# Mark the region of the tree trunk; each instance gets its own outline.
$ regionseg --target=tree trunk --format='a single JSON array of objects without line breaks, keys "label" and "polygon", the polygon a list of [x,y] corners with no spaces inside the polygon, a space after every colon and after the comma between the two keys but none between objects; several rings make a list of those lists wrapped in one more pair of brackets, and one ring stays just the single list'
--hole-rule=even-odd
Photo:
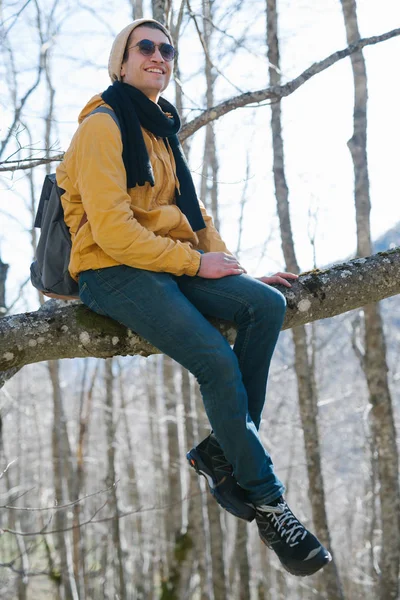
[{"label": "tree trunk", "polygon": [[[215,226],[219,231],[220,227],[218,205],[218,173],[219,167],[217,155],[215,135],[213,122],[209,122],[206,126],[200,196],[213,218]],[[213,26],[212,21],[213,16],[212,9],[212,3],[208,0],[203,0],[203,36],[205,47],[207,51],[205,55],[206,105],[208,110],[215,104],[214,93],[214,87],[216,76],[212,71],[212,64],[210,60],[210,53],[212,41]]]},{"label": "tree trunk", "polygon": [[161,23],[165,26],[168,26],[170,12],[171,6],[171,0],[152,0],[151,2],[153,18]]},{"label": "tree trunk", "polygon": [[[87,371],[87,361],[83,360],[83,372],[81,386],[81,392],[79,414],[79,427],[78,438],[76,448],[76,474],[74,478],[72,496],[75,499],[79,498],[83,486],[84,476],[84,440],[87,427],[87,413],[85,416],[85,404],[87,400],[85,397],[85,387]],[[72,532],[74,576],[78,586],[80,600],[85,600],[86,596],[85,581],[85,563],[84,540],[83,532],[79,526],[81,510],[80,502],[78,502],[72,507],[73,521],[74,528]]]},{"label": "tree trunk", "polygon": [[[260,556],[261,576],[257,586],[257,600],[278,600],[279,596],[277,594],[277,587],[276,572],[271,563],[272,556],[270,551],[259,541]],[[280,569],[277,573],[281,573]]]},{"label": "tree trunk", "polygon": [[[302,423],[309,484],[309,493],[314,525],[318,536],[326,547],[330,547],[330,536],[326,511],[324,486],[323,482],[318,424],[317,404],[318,400],[313,363],[309,357],[307,343],[307,334],[304,326],[292,329],[295,354],[295,369],[297,378],[300,413]],[[284,259],[287,270],[298,274],[300,270],[296,258],[290,218],[289,201],[289,190],[286,182],[283,145],[280,102],[271,104],[271,122],[273,149],[273,172]],[[270,86],[280,85],[280,63],[278,33],[278,20],[276,0],[266,0],[267,22],[267,36]],[[325,588],[330,600],[339,600],[344,597],[335,562],[324,569]]]},{"label": "tree trunk", "polygon": [[116,484],[117,477],[116,470],[116,458],[115,454],[116,442],[114,418],[114,400],[113,379],[114,381],[112,359],[105,360],[105,408],[104,415],[106,427],[108,468],[106,482],[107,487],[111,487],[109,504],[113,518],[111,522],[112,539],[114,548],[116,555],[113,562],[116,570],[117,592],[119,600],[128,600],[124,562],[124,554],[122,548],[122,535],[120,527],[121,522],[119,518],[119,503]]},{"label": "tree trunk", "polygon": [[178,566],[184,552],[185,540],[182,534],[182,494],[180,468],[180,456],[177,408],[178,400],[177,388],[175,382],[175,363],[169,356],[163,356],[163,383],[166,421],[167,425],[167,446],[168,462],[165,477],[167,481],[167,504],[168,508],[165,512],[165,526],[167,543],[168,578],[164,584],[165,591],[162,596],[163,599],[174,598],[179,585],[180,574]]},{"label": "tree trunk", "polygon": [[[138,482],[138,478],[135,463],[135,457],[132,442],[132,438],[129,423],[129,418],[126,412],[126,396],[121,365],[117,361],[118,369],[118,382],[121,405],[121,419],[123,430],[123,437],[126,444],[126,452],[124,452],[123,461],[128,475],[127,496],[129,503],[134,510],[139,510],[141,503]],[[133,568],[135,585],[135,589],[137,600],[142,600],[146,594],[146,586],[143,577],[142,569],[145,559],[143,549],[143,531],[141,515],[139,511],[132,523],[133,529],[131,542],[135,549],[134,553],[130,560],[134,562]]]},{"label": "tree trunk", "polygon": [[212,585],[214,596],[214,600],[225,600],[228,596],[228,591],[226,583],[224,552],[224,535],[221,523],[221,509],[211,494],[207,490],[207,503],[209,526],[210,543],[211,549],[212,577]]},{"label": "tree trunk", "polygon": [[4,263],[0,260],[0,318],[6,311],[6,303],[5,299],[6,285],[6,281],[9,265]]},{"label": "tree trunk", "polygon": [[[88,390],[86,392],[86,378],[88,374],[88,361],[84,360],[79,416],[79,422],[78,437],[76,449],[76,472],[72,497],[75,499],[79,498],[84,486],[85,476],[85,448],[92,405],[94,387],[98,371],[99,361],[97,361],[90,381]],[[79,526],[82,510],[81,502],[76,502],[72,508],[73,516],[73,524],[75,528],[72,533],[73,537],[74,572],[75,578],[79,583],[80,600],[86,599],[88,584],[88,574],[86,571],[85,537],[82,530]]]},{"label": "tree trunk", "polygon": [[[182,565],[182,570],[180,586],[178,597],[183,600],[189,597],[190,581],[195,573],[199,576],[199,596],[200,600],[206,600],[205,590],[207,583],[207,577],[205,559],[206,542],[205,533],[205,527],[203,511],[203,498],[201,485],[200,484],[201,480],[192,470],[189,474],[188,504],[188,524],[186,534],[188,538],[188,546],[190,543],[190,551],[186,553],[185,561]],[[197,414],[195,404],[192,397],[189,372],[182,367],[181,370],[181,389],[184,406],[185,422],[185,436],[188,449],[192,447],[198,440]]]},{"label": "tree trunk", "polygon": [[[0,258],[0,318],[2,318],[6,312],[5,296],[6,290],[6,281],[9,265],[3,263]],[[0,456],[3,449],[3,416],[0,409]],[[2,387],[0,383],[0,389]]]},{"label": "tree trunk", "polygon": [[143,18],[143,0],[129,0],[131,5],[131,9],[132,20],[137,20],[135,19]]},{"label": "tree trunk", "polygon": [[[185,2],[181,2],[179,9],[175,19],[171,19],[170,30],[175,48],[177,52],[177,55],[174,61],[174,72],[175,94],[175,104],[177,111],[181,118],[181,128],[186,124],[186,116],[184,111],[183,98],[184,98],[183,89],[181,78],[179,47],[181,28],[185,12],[186,6]],[[190,142],[187,138],[182,144],[183,152],[188,160],[190,150]]]},{"label": "tree trunk", "polygon": [[[54,416],[52,438],[53,462],[54,490],[57,503],[62,505],[69,500],[73,473],[71,466],[71,454],[62,399],[61,387],[59,377],[59,361],[49,361],[48,366],[53,392],[53,412]],[[56,534],[57,546],[60,557],[60,569],[61,583],[64,589],[65,600],[78,600],[78,591],[73,572],[73,562],[71,536],[70,532],[64,531],[68,524],[65,510],[57,510],[55,514],[55,522],[58,533]]]},{"label": "tree trunk", "polygon": [[[30,563],[26,544],[24,538],[16,535],[9,550],[12,554],[17,555],[16,567],[18,570],[16,577],[16,590],[18,600],[27,600],[28,594],[29,579],[28,575]],[[7,468],[1,473],[5,480],[5,488],[7,495],[7,504],[13,496],[13,492],[16,488],[12,481],[12,473]],[[7,527],[13,530],[21,530],[21,521],[18,512],[10,509],[7,513]],[[17,470],[16,480],[21,484],[20,464],[24,457],[20,456],[15,466]],[[2,454],[3,465],[8,465],[10,462],[4,453],[4,448]],[[17,410],[17,424],[19,430],[21,414]],[[21,439],[20,430],[19,431],[18,439]],[[12,502],[13,505],[18,504],[18,499],[17,502]],[[4,565],[2,569],[6,568]]]},{"label": "tree trunk", "polygon": [[[163,468],[163,457],[165,454],[165,442],[161,428],[161,423],[163,416],[160,412],[157,400],[157,395],[158,381],[162,380],[160,360],[155,360],[146,362],[146,389],[149,403],[150,427],[150,436],[152,456],[152,462],[154,466],[153,477],[154,502],[156,506],[164,506],[167,502],[167,493]],[[164,577],[164,565],[167,561],[165,522],[163,511],[156,511],[153,522],[153,527],[158,533],[156,540],[151,536],[150,546],[148,550],[153,555],[154,576],[158,579]],[[154,580],[151,587],[155,588]]]},{"label": "tree trunk", "polygon": [[236,541],[235,559],[238,563],[239,577],[239,600],[247,600],[251,597],[250,582],[250,570],[248,553],[247,549],[248,535],[248,527],[246,522],[241,519],[237,520]]},{"label": "tree trunk", "polygon": [[[364,368],[369,392],[369,397],[372,408],[370,412],[373,441],[377,454],[382,531],[380,566],[381,573],[377,593],[381,600],[397,599],[399,592],[400,539],[400,496],[398,472],[398,453],[392,403],[387,374],[388,370],[384,335],[379,305],[364,306],[365,348]],[[367,256],[372,250],[370,227],[370,193],[367,154],[367,109],[368,93],[366,68],[362,50],[351,55],[351,61],[354,83],[353,135],[348,144],[353,161],[355,185],[354,189],[356,212],[357,234],[357,253],[359,257]],[[341,0],[348,44],[353,43],[360,38],[355,0]]]}]

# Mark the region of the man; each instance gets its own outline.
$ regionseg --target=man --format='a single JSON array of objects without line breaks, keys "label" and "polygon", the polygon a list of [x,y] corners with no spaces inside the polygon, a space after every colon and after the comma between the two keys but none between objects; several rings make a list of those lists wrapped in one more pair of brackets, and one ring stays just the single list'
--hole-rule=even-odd
[{"label": "man", "polygon": [[[284,317],[285,303],[283,295],[268,284],[279,283],[288,286],[296,276],[288,273],[257,279],[250,277],[226,247],[204,207],[199,201],[177,137],[181,123],[174,107],[160,96],[169,83],[175,53],[170,34],[164,26],[150,19],[139,19],[130,24],[115,39],[109,59],[109,72],[113,85],[90,101],[80,114],[80,125],[57,172],[57,184],[64,189],[63,208],[73,241],[70,266],[70,274],[79,281],[81,299],[92,310],[117,320],[144,337],[195,375],[198,381],[213,433],[188,454],[189,463],[206,478],[217,501],[236,516],[249,520],[255,518],[262,540],[275,551],[285,568],[294,575],[311,575],[331,560],[330,554],[291,512],[283,497],[284,487],[273,471],[273,464],[258,435],[270,362]],[[206,315],[236,322],[238,332],[233,351],[224,338],[208,321]],[[106,113],[92,112],[106,106]]]}]

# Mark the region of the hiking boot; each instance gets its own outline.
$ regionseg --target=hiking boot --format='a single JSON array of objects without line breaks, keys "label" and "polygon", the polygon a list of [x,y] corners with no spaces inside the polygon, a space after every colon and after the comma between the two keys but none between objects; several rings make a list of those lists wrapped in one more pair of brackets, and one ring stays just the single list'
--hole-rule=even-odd
[{"label": "hiking boot", "polygon": [[281,497],[270,505],[256,506],[256,520],[261,540],[270,548],[274,550],[285,569],[291,574],[299,576],[307,576],[313,574],[333,560],[330,554],[323,546],[314,535],[307,530],[293,514],[284,499]]},{"label": "hiking boot", "polygon": [[254,506],[248,502],[246,491],[239,486],[233,474],[233,469],[227,460],[220,445],[214,435],[210,434],[206,439],[190,451],[186,455],[190,465],[195,469],[198,474],[204,476],[209,486],[210,491],[220,506],[235,516],[250,522],[255,518],[256,514]]}]

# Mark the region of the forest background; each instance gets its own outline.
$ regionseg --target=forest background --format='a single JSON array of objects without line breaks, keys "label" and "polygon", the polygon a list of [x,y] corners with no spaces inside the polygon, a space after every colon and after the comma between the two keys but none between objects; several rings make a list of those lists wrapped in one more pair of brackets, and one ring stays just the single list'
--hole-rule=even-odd
[{"label": "forest background", "polygon": [[[396,251],[380,257],[315,274],[319,292],[313,295],[304,275],[286,326],[301,325],[283,333],[275,356],[262,428],[263,438],[286,485],[289,502],[332,550],[335,560],[323,575],[300,581],[283,573],[273,554],[260,544],[255,529],[222,512],[185,464],[185,451],[207,434],[207,422],[195,381],[165,356],[110,358],[115,354],[152,353],[139,339],[128,351],[119,347],[121,332],[101,322],[88,323],[76,307],[47,302],[31,319],[22,314],[44,305],[26,281],[36,241],[33,221],[44,173],[55,170],[54,159],[66,149],[76,127],[77,114],[90,97],[108,87],[107,60],[113,36],[133,18],[153,15],[171,28],[179,53],[174,80],[166,94],[184,116],[183,140],[200,196],[213,214],[227,244],[253,275],[286,268],[298,272],[373,254],[372,239],[379,239],[375,251],[399,246],[397,142],[400,133],[399,106],[400,86],[396,77],[400,7],[394,0],[326,1],[322,3],[266,1],[173,3],[81,2],[28,0],[1,3],[2,33],[1,228],[2,375],[0,379],[1,477],[0,598],[248,599],[397,599],[400,549],[397,435],[398,407],[399,308],[397,298],[304,326],[309,321],[340,313],[373,300],[398,293],[399,277],[390,280],[384,261],[396,266]],[[371,41],[341,61],[335,53],[359,40],[391,31],[391,38]],[[309,81],[268,93],[253,92],[292,81],[312,64]],[[321,311],[304,311],[304,303],[316,301]],[[82,343],[82,331],[104,340]],[[25,341],[18,341],[23,351],[14,358],[18,329]],[[318,73],[318,63],[333,53],[333,59]],[[71,361],[43,360],[86,355]],[[192,132],[196,117],[202,120],[197,131]],[[359,298],[349,307],[346,296]],[[234,98],[226,111],[222,102]],[[56,335],[58,317],[64,324]],[[368,284],[362,296],[362,277]]]}]

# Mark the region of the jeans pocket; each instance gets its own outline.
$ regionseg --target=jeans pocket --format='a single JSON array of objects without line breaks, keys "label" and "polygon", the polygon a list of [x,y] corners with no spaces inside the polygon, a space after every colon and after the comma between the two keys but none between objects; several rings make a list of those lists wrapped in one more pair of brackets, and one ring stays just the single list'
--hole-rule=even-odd
[{"label": "jeans pocket", "polygon": [[91,310],[95,312],[100,315],[107,316],[106,314],[100,307],[92,295],[85,281],[80,287],[79,291],[79,295],[82,302]]}]

